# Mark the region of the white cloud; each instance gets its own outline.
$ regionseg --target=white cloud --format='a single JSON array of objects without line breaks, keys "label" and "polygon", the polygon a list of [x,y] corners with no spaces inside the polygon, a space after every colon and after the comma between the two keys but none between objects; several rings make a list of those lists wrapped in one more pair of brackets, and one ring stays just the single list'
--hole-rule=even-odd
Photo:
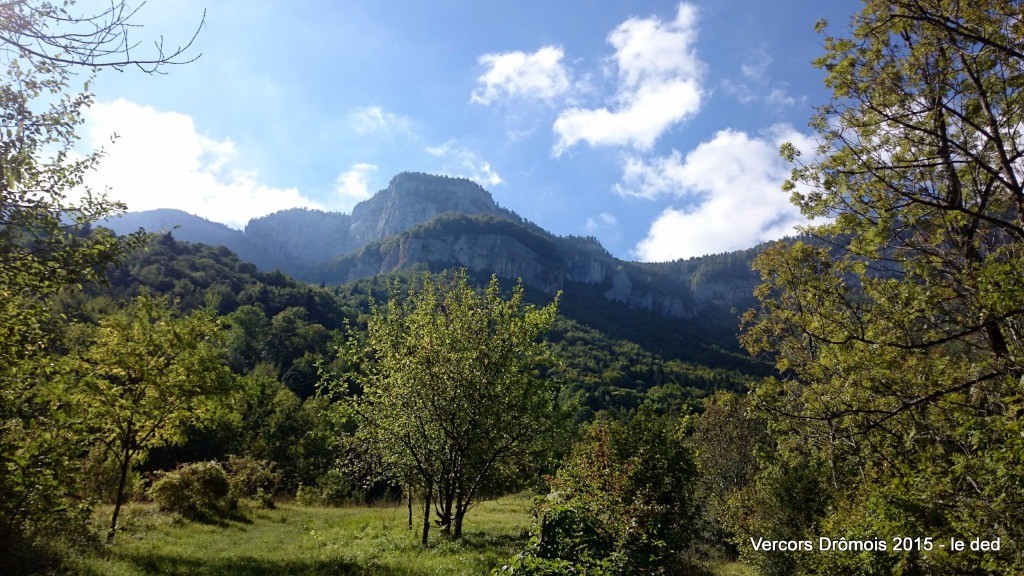
[{"label": "white cloud", "polygon": [[561,47],[545,46],[530,54],[519,51],[485,54],[478,59],[479,64],[488,70],[477,79],[478,87],[471,93],[471,101],[483,105],[489,105],[500,98],[519,98],[532,99],[550,102],[567,93],[571,86],[567,69],[561,64],[565,53]]},{"label": "white cloud", "polygon": [[794,97],[790,96],[786,91],[780,88],[773,88],[766,98],[766,102],[773,104],[789,106],[794,104],[798,101]]},{"label": "white cloud", "polygon": [[778,156],[779,145],[788,141],[807,154],[814,150],[811,138],[786,126],[777,126],[761,137],[753,137],[743,132],[728,130],[719,131],[710,141],[702,143],[684,157],[677,153],[650,161],[634,158],[627,158],[622,181],[614,188],[621,194],[649,198],[669,196],[686,200],[684,208],[670,207],[663,211],[652,224],[646,238],[635,247],[637,257],[645,261],[663,261],[739,249],[794,233],[794,227],[808,223],[781,189],[782,182],[789,176],[789,166]]},{"label": "white cloud", "polygon": [[[105,155],[94,172],[87,175],[85,183],[98,191],[109,187],[111,196],[127,203],[129,210],[137,211],[161,208],[177,208],[237,228],[242,228],[249,219],[287,208],[304,207],[323,209],[320,204],[303,196],[296,188],[277,188],[261,183],[257,172],[229,168],[240,155],[231,139],[217,140],[198,133],[191,117],[181,113],[160,111],[122,99],[112,102],[94,104],[86,113],[87,143],[94,148],[104,148]],[[118,137],[112,144],[109,137],[116,133]]]},{"label": "white cloud", "polygon": [[618,89],[613,106],[594,109],[572,108],[564,111],[555,122],[554,130],[558,138],[553,151],[557,155],[581,141],[591,145],[628,145],[641,150],[649,149],[660,135],[679,122],[695,114],[700,109],[703,93],[701,82],[704,66],[694,50],[696,35],[696,8],[682,2],[673,21],[665,22],[656,17],[630,19],[618,26],[608,37],[608,41],[615,49],[614,60],[618,73]]},{"label": "white cloud", "polygon": [[493,169],[489,163],[480,158],[478,154],[467,148],[456,146],[454,141],[449,141],[439,146],[428,147],[424,150],[429,154],[442,159],[446,161],[439,172],[447,174],[451,176],[467,178],[482,185],[496,186],[503,182],[501,176]]},{"label": "white cloud", "polygon": [[607,212],[603,212],[595,218],[588,218],[587,225],[588,230],[593,230],[605,226],[614,226],[618,224],[617,218],[613,215]]},{"label": "white cloud", "polygon": [[407,118],[385,110],[379,106],[366,106],[355,110],[349,115],[353,128],[357,134],[367,134],[377,132],[412,135],[412,122]]},{"label": "white cloud", "polygon": [[760,80],[766,79],[767,71],[773,60],[771,56],[767,54],[763,46],[754,56],[751,61],[741,65],[741,71],[744,76],[751,79]]},{"label": "white cloud", "polygon": [[377,165],[366,163],[356,163],[348,170],[339,174],[336,181],[336,191],[338,195],[338,205],[334,207],[341,212],[349,212],[358,203],[371,197],[372,193],[369,189],[369,178],[378,169]]}]

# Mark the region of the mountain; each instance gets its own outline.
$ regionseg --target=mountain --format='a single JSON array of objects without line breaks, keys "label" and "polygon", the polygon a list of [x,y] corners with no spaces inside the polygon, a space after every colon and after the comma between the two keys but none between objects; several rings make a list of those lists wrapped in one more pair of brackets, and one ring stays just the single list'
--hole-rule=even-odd
[{"label": "mountain", "polygon": [[[107,224],[120,234],[141,227],[150,230],[170,229],[177,239],[227,247],[264,270],[279,269],[307,282],[337,285],[379,275],[412,270],[464,267],[482,278],[496,273],[501,278],[521,280],[541,298],[564,292],[562,308],[587,324],[621,334],[628,333],[638,317],[647,318],[626,337],[650,341],[652,349],[669,348],[668,353],[690,343],[670,341],[689,338],[734,351],[738,313],[753,305],[752,291],[759,278],[749,267],[757,249],[665,263],[643,263],[618,260],[591,237],[559,237],[497,205],[487,191],[470,180],[404,172],[394,177],[388,187],[354,207],[351,215],[304,209],[287,210],[251,220],[242,232],[173,209],[128,214]],[[662,334],[669,340],[660,345],[651,334]]]}]

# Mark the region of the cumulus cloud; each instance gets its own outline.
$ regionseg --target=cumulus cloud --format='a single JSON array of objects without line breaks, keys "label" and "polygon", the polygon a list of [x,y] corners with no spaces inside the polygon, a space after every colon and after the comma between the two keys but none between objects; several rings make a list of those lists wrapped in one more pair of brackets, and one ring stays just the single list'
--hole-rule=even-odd
[{"label": "cumulus cloud", "polygon": [[608,41],[615,49],[613,61],[617,70],[618,89],[612,106],[593,109],[574,107],[562,112],[553,125],[558,139],[553,150],[557,156],[580,141],[592,146],[605,145],[631,146],[641,150],[649,149],[660,135],[679,122],[695,114],[700,109],[703,93],[701,82],[704,67],[695,50],[697,14],[693,6],[681,2],[674,20],[666,22],[656,17],[630,19],[619,25],[608,37]]},{"label": "cumulus cloud", "polygon": [[358,203],[371,197],[372,193],[369,188],[369,178],[379,169],[376,165],[368,163],[355,163],[350,169],[339,174],[336,180],[336,191],[338,195],[338,202],[336,209],[343,212],[349,212]]},{"label": "cumulus cloud", "polygon": [[679,152],[651,160],[627,158],[622,179],[615,187],[617,193],[651,199],[667,196],[683,200],[684,207],[668,207],[653,222],[645,239],[638,243],[635,249],[636,256],[645,261],[663,261],[745,248],[760,242],[780,238],[793,232],[795,227],[809,223],[781,190],[781,185],[788,175],[789,167],[779,156],[778,149],[783,142],[791,142],[799,149],[808,153],[814,149],[811,138],[786,126],[776,126],[762,136],[752,136],[740,131],[722,130],[683,157]]},{"label": "cumulus cloud", "polygon": [[428,147],[424,150],[429,154],[444,160],[442,167],[440,171],[456,177],[464,177],[480,184],[493,186],[501,184],[503,180],[495,170],[474,151],[456,145],[454,141],[449,141],[439,146]]},{"label": "cumulus cloud", "polygon": [[[193,119],[189,115],[164,111],[119,99],[112,102],[94,104],[86,113],[86,143],[95,148],[103,148],[106,153],[96,170],[87,175],[85,183],[98,191],[108,188],[112,197],[126,202],[130,210],[137,211],[161,208],[176,208],[241,229],[249,219],[287,208],[304,207],[323,209],[322,205],[304,196],[295,188],[278,188],[261,183],[258,172],[230,168],[239,157],[239,151],[230,139],[217,140],[197,132]],[[117,133],[118,138],[111,144],[110,136]]]},{"label": "cumulus cloud", "polygon": [[487,69],[477,80],[478,87],[471,93],[471,101],[483,105],[488,105],[501,98],[522,98],[550,102],[567,93],[571,86],[568,72],[562,61],[565,53],[561,47],[545,46],[532,53],[528,54],[521,51],[485,54],[478,59],[479,64]]}]

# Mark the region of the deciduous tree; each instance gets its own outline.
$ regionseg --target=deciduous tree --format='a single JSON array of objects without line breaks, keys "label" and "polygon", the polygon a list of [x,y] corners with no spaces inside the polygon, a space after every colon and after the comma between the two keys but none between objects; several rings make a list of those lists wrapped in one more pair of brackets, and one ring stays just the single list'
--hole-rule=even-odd
[{"label": "deciduous tree", "polygon": [[539,340],[554,320],[558,300],[540,309],[524,303],[524,288],[517,284],[508,300],[502,297],[496,276],[482,291],[475,290],[464,271],[434,277],[425,274],[404,299],[396,293],[387,304],[372,309],[365,350],[371,358],[355,406],[360,419],[359,434],[397,480],[406,480],[413,471],[425,493],[424,541],[428,533],[429,506],[432,500],[442,529],[460,538],[464,515],[481,496],[502,488],[500,481],[515,478],[531,463],[537,451],[550,440],[557,423],[556,397],[558,385],[540,371],[551,362],[547,345]]},{"label": "deciduous tree", "polygon": [[68,286],[98,278],[101,267],[119,255],[132,240],[91,232],[88,225],[123,209],[122,205],[82,186],[83,174],[94,166],[99,155],[72,155],[83,108],[92,101],[86,86],[80,91],[73,86],[75,70],[90,71],[98,66],[127,66],[137,63],[145,70],[156,71],[162,64],[192,59],[182,50],[140,52],[128,40],[127,32],[134,24],[135,11],[118,1],[96,15],[75,16],[73,2],[53,3],[36,0],[0,1],[0,191],[0,571],[7,565],[25,569],[20,563],[36,546],[74,523],[67,512],[79,509],[69,491],[74,443],[51,402],[41,392],[49,377],[46,356],[57,338],[59,319],[55,319],[45,300]]},{"label": "deciduous tree", "polygon": [[114,539],[126,480],[133,465],[140,463],[150,448],[180,442],[187,427],[199,424],[214,411],[217,402],[232,391],[234,381],[226,365],[219,323],[209,311],[198,311],[184,317],[175,317],[166,300],[144,295],[137,298],[123,310],[104,318],[96,328],[86,327],[88,343],[67,355],[69,379],[63,392],[119,466],[119,481],[107,541]]},{"label": "deciduous tree", "polygon": [[[757,290],[762,304],[743,339],[749,351],[773,354],[784,377],[761,385],[759,392],[785,444],[812,446],[827,466],[842,509],[827,521],[835,529],[881,537],[912,526],[937,537],[981,533],[1008,543],[987,559],[965,555],[890,555],[881,561],[898,570],[991,569],[1004,573],[1024,569],[1022,547],[1024,459],[1021,382],[1024,375],[1024,98],[1024,23],[1019,3],[1005,0],[870,0],[853,22],[850,37],[825,36],[826,55],[817,60],[835,97],[813,119],[821,143],[813,158],[802,164],[792,146],[783,153],[798,163],[787,186],[805,215],[830,221],[811,230],[813,238],[775,246],[757,259],[765,283]],[[832,566],[821,570],[846,572],[865,567]]]}]

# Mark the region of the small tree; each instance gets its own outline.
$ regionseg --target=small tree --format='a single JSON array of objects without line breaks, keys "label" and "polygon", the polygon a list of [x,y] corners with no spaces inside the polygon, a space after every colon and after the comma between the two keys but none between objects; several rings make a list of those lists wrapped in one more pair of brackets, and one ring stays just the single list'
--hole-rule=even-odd
[{"label": "small tree", "polygon": [[0,571],[30,560],[34,549],[75,523],[69,512],[79,508],[70,490],[77,444],[54,404],[44,398],[50,362],[46,357],[60,334],[47,299],[65,287],[102,277],[103,265],[117,258],[134,240],[89,232],[89,224],[122,211],[125,207],[96,192],[80,190],[84,174],[95,165],[99,154],[73,155],[83,110],[92,96],[73,87],[74,71],[93,71],[97,66],[124,67],[135,65],[149,72],[194,58],[186,52],[191,42],[165,52],[158,43],[151,52],[130,43],[127,31],[140,25],[136,10],[116,0],[92,14],[74,13],[73,2],[49,2],[42,0],[6,0],[0,3],[0,208]]},{"label": "small tree", "polygon": [[137,298],[124,309],[102,320],[97,328],[87,335],[88,342],[68,355],[71,379],[65,392],[119,466],[119,479],[107,541],[114,539],[126,481],[132,466],[142,461],[149,449],[183,441],[185,427],[201,423],[214,409],[214,402],[231,391],[234,380],[225,364],[219,324],[210,312],[199,311],[185,317],[174,317],[166,300],[145,295]]},{"label": "small tree", "polygon": [[557,300],[542,308],[525,305],[522,284],[516,285],[510,299],[502,298],[496,276],[481,293],[469,284],[465,271],[435,277],[428,274],[412,287],[406,299],[396,295],[383,307],[374,307],[369,321],[366,351],[373,361],[364,364],[367,373],[361,379],[362,393],[354,402],[360,425],[358,434],[394,478],[407,482],[415,475],[424,494],[423,542],[427,541],[431,501],[443,531],[461,538],[463,517],[481,495],[500,488],[500,479],[516,479],[533,459],[534,453],[550,440],[557,421],[555,401],[558,386],[539,372],[550,361],[547,345],[539,341],[555,319]]}]

